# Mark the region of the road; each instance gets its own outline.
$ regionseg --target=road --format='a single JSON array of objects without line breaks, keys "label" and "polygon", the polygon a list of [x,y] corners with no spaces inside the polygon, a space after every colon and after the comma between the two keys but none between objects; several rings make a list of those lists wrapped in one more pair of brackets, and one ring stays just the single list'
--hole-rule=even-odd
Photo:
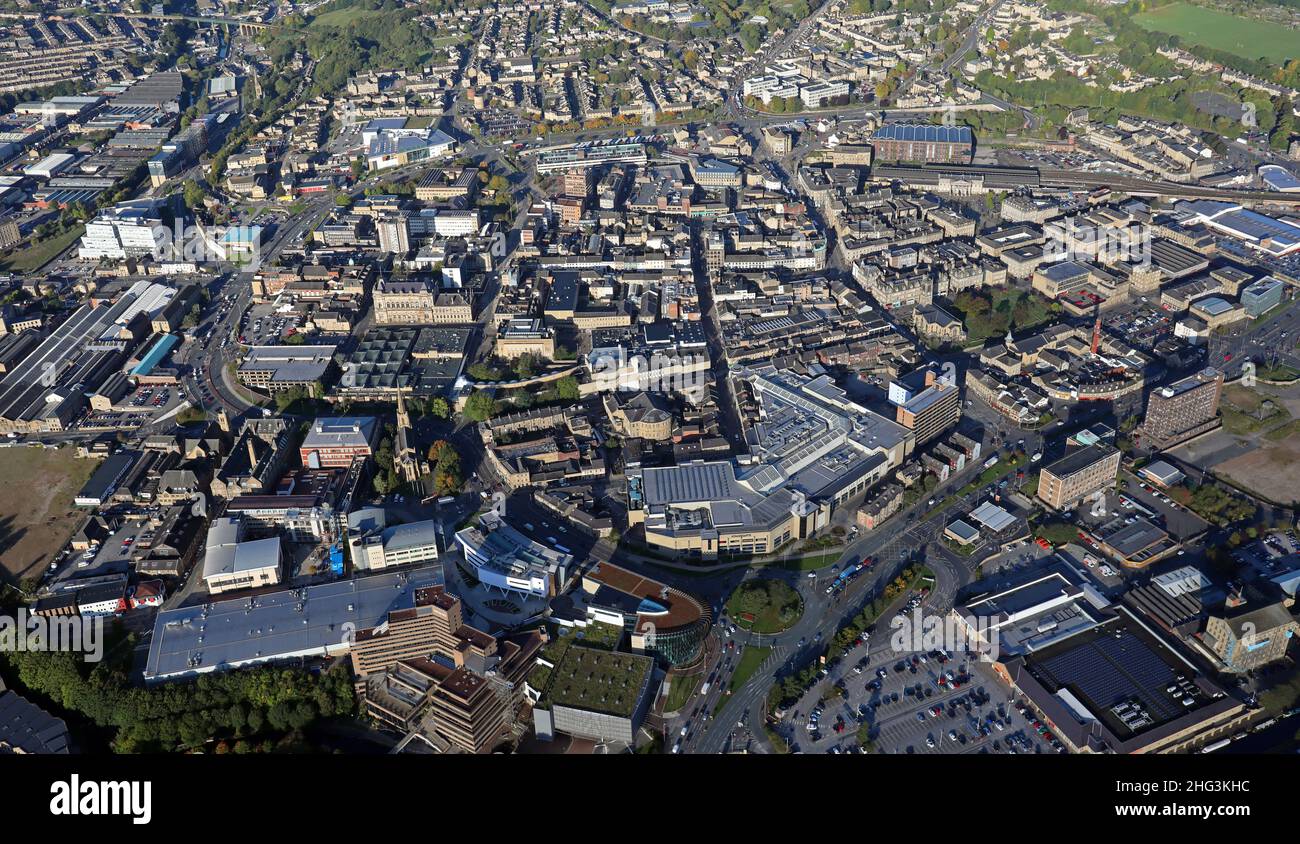
[{"label": "road", "polygon": [[[894,516],[883,528],[865,534],[842,550],[840,561],[874,558],[877,563],[843,590],[828,596],[824,591],[832,576],[825,569],[812,579],[806,574],[772,566],[747,574],[748,578],[779,578],[796,586],[805,602],[803,615],[795,626],[781,634],[760,636],[738,632],[737,638],[743,645],[772,647],[774,655],[740,689],[735,691],[713,719],[701,726],[683,753],[725,753],[732,729],[747,711],[752,719],[761,715],[768,693],[776,679],[806,662],[853,617],[919,553],[923,553],[925,564],[935,573],[935,582],[925,603],[933,612],[947,612],[960,588],[969,583],[984,554],[961,559],[937,541],[946,523],[980,501],[979,489],[947,508],[936,511],[924,499]],[[976,463],[934,490],[935,500],[968,483],[981,470]],[[757,727],[757,723],[746,719],[746,727]]]},{"label": "road", "polygon": [[1296,345],[1300,337],[1300,298],[1283,302],[1281,312],[1262,323],[1252,322],[1244,324],[1225,334],[1212,334],[1209,343],[1209,364],[1224,369],[1230,378],[1240,373],[1242,365],[1249,360],[1261,367],[1282,364],[1300,369],[1300,358],[1296,354]]}]

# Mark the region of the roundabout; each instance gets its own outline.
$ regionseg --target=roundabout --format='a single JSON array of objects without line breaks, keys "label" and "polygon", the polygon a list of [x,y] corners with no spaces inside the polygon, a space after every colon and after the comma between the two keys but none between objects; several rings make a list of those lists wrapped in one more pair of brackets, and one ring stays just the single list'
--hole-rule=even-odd
[{"label": "roundabout", "polygon": [[768,578],[756,578],[740,583],[727,601],[726,612],[738,627],[757,634],[776,634],[784,632],[799,622],[804,610],[804,600],[795,588],[780,580]]}]

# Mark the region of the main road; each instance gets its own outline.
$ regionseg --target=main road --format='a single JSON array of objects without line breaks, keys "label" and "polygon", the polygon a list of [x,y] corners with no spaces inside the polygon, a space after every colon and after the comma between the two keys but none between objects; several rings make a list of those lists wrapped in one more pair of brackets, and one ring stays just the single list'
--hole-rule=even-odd
[{"label": "main road", "polygon": [[[744,719],[746,726],[753,728],[753,718],[761,718],[768,693],[780,674],[785,674],[810,658],[911,562],[920,560],[934,572],[935,581],[925,602],[931,610],[942,613],[950,609],[958,591],[969,582],[984,555],[961,558],[951,552],[939,541],[945,522],[972,506],[980,498],[978,489],[959,500],[957,506],[936,510],[923,500],[896,514],[882,528],[868,533],[842,550],[840,563],[874,557],[875,565],[843,590],[827,596],[828,577],[807,578],[807,573],[772,567],[748,573],[747,578],[778,578],[797,586],[806,604],[800,621],[784,633],[773,635],[736,634],[743,645],[773,648],[773,655],[739,690],[735,690],[714,718],[695,728],[695,734],[682,751],[694,753],[725,753],[736,724]],[[933,491],[936,502],[966,484],[982,470],[977,462]]]}]

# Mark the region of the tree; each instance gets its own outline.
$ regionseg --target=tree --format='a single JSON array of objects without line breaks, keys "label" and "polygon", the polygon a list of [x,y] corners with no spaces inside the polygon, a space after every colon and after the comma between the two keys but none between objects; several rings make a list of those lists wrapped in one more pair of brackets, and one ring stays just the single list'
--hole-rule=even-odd
[{"label": "tree", "polygon": [[194,179],[188,179],[183,183],[182,194],[183,200],[187,209],[194,211],[203,206],[204,201],[207,195],[202,186]]},{"label": "tree", "polygon": [[438,396],[431,399],[429,403],[429,413],[436,418],[441,419],[446,419],[450,417],[451,413],[451,409],[447,400],[444,397]]},{"label": "tree", "polygon": [[534,356],[530,353],[524,353],[514,360],[514,369],[515,373],[519,379],[528,379],[532,377],[536,369],[536,361]]},{"label": "tree", "polygon": [[579,386],[576,379],[570,375],[559,379],[555,386],[558,396],[562,399],[570,401],[577,400],[580,395]]},{"label": "tree", "polygon": [[452,447],[444,441],[438,451],[434,474],[434,484],[435,494],[439,496],[452,495],[460,492],[464,482],[459,453]]}]

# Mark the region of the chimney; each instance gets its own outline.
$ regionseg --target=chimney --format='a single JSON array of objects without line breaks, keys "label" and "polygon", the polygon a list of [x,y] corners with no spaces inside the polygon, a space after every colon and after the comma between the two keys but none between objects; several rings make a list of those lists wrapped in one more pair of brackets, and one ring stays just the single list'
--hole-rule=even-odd
[{"label": "chimney", "polygon": [[1228,595],[1225,601],[1225,608],[1230,609],[1234,609],[1246,605],[1248,602],[1243,592],[1241,587],[1235,587]]}]

